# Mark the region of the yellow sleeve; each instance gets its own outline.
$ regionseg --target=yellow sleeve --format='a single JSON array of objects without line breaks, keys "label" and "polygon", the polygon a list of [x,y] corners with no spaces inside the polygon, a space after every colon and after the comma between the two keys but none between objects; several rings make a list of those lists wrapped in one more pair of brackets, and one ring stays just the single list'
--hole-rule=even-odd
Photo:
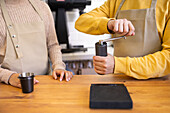
[{"label": "yellow sleeve", "polygon": [[[163,47],[162,51],[159,51],[153,54],[149,54],[149,55],[143,57],[135,58],[125,57],[127,58],[119,57],[115,57],[115,73],[123,73],[129,76],[139,79],[146,79],[150,78],[161,77],[170,74],[170,18],[167,18],[167,21],[165,27],[164,34],[162,40],[162,47]],[[167,16],[170,17],[170,14]]]},{"label": "yellow sleeve", "polygon": [[75,27],[78,31],[83,32],[89,34],[96,35],[105,34],[105,33],[109,34],[108,30],[107,29],[107,25],[108,21],[112,18],[109,18],[110,0],[107,0],[103,5],[98,8],[97,8],[93,10],[88,13],[82,14],[78,19],[75,24]]}]

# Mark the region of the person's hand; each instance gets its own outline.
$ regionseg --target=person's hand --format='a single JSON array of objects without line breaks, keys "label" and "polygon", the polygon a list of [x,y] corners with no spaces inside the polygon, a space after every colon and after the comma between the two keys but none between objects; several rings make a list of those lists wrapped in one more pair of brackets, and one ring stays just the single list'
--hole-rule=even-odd
[{"label": "person's hand", "polygon": [[114,31],[112,32],[117,33],[121,35],[122,36],[134,36],[135,34],[135,29],[132,23],[126,19],[118,19],[116,20],[109,20],[109,21],[107,25],[109,30]]},{"label": "person's hand", "polygon": [[65,75],[65,80],[67,81],[71,80],[72,76],[73,78],[73,73],[69,71],[61,70],[54,70],[52,74],[53,78],[56,79],[57,79],[57,75],[61,76],[59,78],[60,81],[64,80],[63,79]]},{"label": "person's hand", "polygon": [[[19,78],[18,79],[19,74],[17,73],[14,74],[13,73],[9,79],[10,86],[11,85],[15,87],[21,88],[21,84]],[[34,78],[34,84],[35,84],[39,83],[39,81]]]},{"label": "person's hand", "polygon": [[93,56],[93,63],[95,72],[99,74],[106,74],[113,73],[114,69],[114,57],[111,55],[109,53],[107,57],[95,56]]}]

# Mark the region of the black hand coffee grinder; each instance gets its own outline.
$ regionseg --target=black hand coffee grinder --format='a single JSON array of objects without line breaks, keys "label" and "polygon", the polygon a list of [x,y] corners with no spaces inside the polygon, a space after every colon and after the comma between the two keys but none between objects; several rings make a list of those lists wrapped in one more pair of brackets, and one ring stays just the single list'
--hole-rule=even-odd
[{"label": "black hand coffee grinder", "polygon": [[95,43],[96,55],[97,56],[107,56],[107,43],[105,42],[107,42],[119,39],[123,38],[126,39],[126,37],[124,36],[120,36],[122,37],[111,38],[103,40],[99,40],[99,42]]}]

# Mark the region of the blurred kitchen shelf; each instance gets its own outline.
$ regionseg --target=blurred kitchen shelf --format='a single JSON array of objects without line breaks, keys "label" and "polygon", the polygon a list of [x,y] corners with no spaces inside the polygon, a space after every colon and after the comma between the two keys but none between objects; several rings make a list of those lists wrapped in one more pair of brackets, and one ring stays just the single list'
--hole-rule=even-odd
[{"label": "blurred kitchen shelf", "polygon": [[[80,60],[78,61],[83,60],[92,60],[93,58],[94,55],[95,57],[95,48],[87,48],[87,51],[83,52],[84,51],[79,52],[69,53],[63,53],[62,56],[63,61],[71,61]],[[114,49],[113,47],[108,47],[107,50],[109,54],[113,55]]]}]

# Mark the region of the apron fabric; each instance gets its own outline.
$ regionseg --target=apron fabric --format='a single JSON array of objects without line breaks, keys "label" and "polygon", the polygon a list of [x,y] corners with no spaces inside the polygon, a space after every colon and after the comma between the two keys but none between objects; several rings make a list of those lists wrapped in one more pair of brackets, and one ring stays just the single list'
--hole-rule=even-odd
[{"label": "apron fabric", "polygon": [[6,49],[5,56],[3,61],[1,67],[9,70],[14,71],[18,73],[27,72],[32,72],[36,75],[40,75],[47,74],[48,72],[48,54],[46,41],[45,30],[44,24],[42,20],[42,15],[40,10],[36,7],[34,2],[33,0],[29,0],[34,9],[38,14],[40,17],[40,22],[22,23],[12,23],[12,22],[8,14],[6,6],[4,0],[1,0],[0,2],[4,19],[6,23],[7,29],[7,36],[6,40],[7,44]]},{"label": "apron fabric", "polygon": [[[157,0],[152,0],[151,5],[151,7],[146,9],[140,9],[124,10],[120,10],[123,5],[125,1],[126,0],[122,0],[122,1],[119,6],[115,16],[116,19],[125,19],[125,18],[130,21],[131,21],[135,28],[135,34],[136,35],[127,37],[126,40],[124,39],[117,40],[113,41],[114,47],[114,55],[118,57],[127,57],[125,56],[134,57],[141,57],[161,50],[161,42],[159,38],[158,32],[156,24],[156,4]],[[118,33],[113,36],[118,37]]]}]

